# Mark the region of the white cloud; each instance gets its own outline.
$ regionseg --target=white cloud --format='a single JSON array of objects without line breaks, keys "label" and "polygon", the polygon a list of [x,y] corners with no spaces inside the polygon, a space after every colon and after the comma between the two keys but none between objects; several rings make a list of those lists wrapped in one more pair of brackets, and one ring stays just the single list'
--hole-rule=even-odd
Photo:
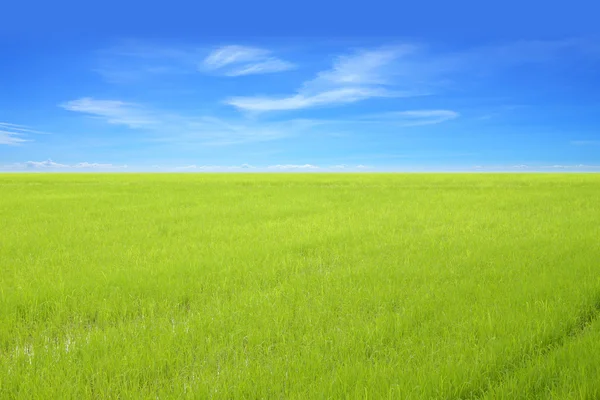
[{"label": "white cloud", "polygon": [[451,110],[409,110],[405,111],[389,112],[358,117],[359,120],[371,123],[391,123],[403,126],[416,126],[438,124],[450,120],[458,118],[460,115],[459,113]]},{"label": "white cloud", "polygon": [[[228,166],[208,165],[204,165],[199,167],[198,168],[198,169],[206,171],[225,171],[238,170],[247,169],[246,167],[240,166]],[[243,164],[246,165],[248,164]]]},{"label": "white cloud", "polygon": [[198,168],[196,165],[186,165],[188,166],[176,167],[175,170],[194,170]]},{"label": "white cloud", "polygon": [[260,60],[269,56],[269,51],[260,48],[232,45],[231,45],[218,48],[209,54],[204,61],[204,65],[210,68],[217,69],[230,64]]},{"label": "white cloud", "polygon": [[95,163],[81,162],[83,163],[78,163],[71,166],[74,168],[81,168],[86,169],[84,168],[99,169],[117,169],[126,168],[129,166],[125,165],[117,165],[104,163]]},{"label": "white cloud", "polygon": [[64,109],[71,111],[79,112],[102,118],[111,124],[127,125],[132,128],[139,128],[153,126],[158,122],[152,116],[149,112],[136,104],[113,100],[98,100],[87,97],[67,102],[60,105]]},{"label": "white cloud", "polygon": [[39,134],[45,135],[50,133],[32,129],[24,125],[15,124],[3,122],[0,122],[0,129],[9,129],[16,132]]},{"label": "white cloud", "polygon": [[256,47],[233,45],[210,49],[200,47],[180,45],[176,46],[168,46],[132,41],[126,41],[117,46],[102,50],[97,52],[98,60],[94,71],[98,73],[108,81],[114,83],[121,83],[134,82],[146,79],[154,79],[171,75],[186,75],[201,72],[209,72],[226,76],[237,76],[280,72],[296,68],[295,64],[278,58],[269,50]]},{"label": "white cloud", "polygon": [[314,79],[305,82],[293,93],[286,95],[237,97],[226,98],[226,103],[241,110],[260,112],[303,109],[328,105],[339,105],[379,97],[419,96],[436,93],[442,90],[458,86],[459,80],[474,80],[507,68],[529,64],[536,64],[542,69],[544,64],[562,56],[568,56],[572,53],[589,52],[589,44],[574,40],[561,41],[524,41],[469,49],[451,52],[435,52],[423,45],[407,44],[355,51],[354,54],[338,56],[329,70],[319,72]]},{"label": "white cloud", "polygon": [[404,94],[393,92],[379,88],[373,88],[349,87],[347,88],[339,88],[321,92],[313,95],[299,94],[289,97],[278,98],[260,97],[238,97],[230,98],[227,103],[240,109],[259,112],[283,110],[294,110],[332,104],[336,104],[351,103],[374,97],[384,97],[401,96]]},{"label": "white cloud", "polygon": [[350,129],[358,124],[367,125],[373,125],[373,129],[385,125],[393,127],[408,127],[438,124],[461,117],[458,112],[451,110],[426,110],[409,110],[352,116],[345,119],[315,120],[311,121],[313,125],[338,126],[345,127],[350,127]]},{"label": "white cloud", "polygon": [[19,145],[23,143],[33,141],[28,138],[30,134],[46,134],[48,133],[32,129],[28,126],[4,122],[0,122],[0,145]]},{"label": "white cloud", "polygon": [[56,162],[50,159],[43,161],[29,161],[22,163],[17,163],[9,165],[0,166],[0,169],[7,170],[23,171],[28,170],[64,171],[91,170],[115,170],[127,168],[127,165],[118,165],[106,163],[97,163],[83,162],[72,164],[64,164]]},{"label": "white cloud", "polygon": [[320,72],[314,80],[305,83],[304,87],[308,89],[314,87],[318,90],[323,86],[370,85],[392,85],[396,83],[391,79],[394,75],[394,62],[399,59],[416,51],[416,47],[411,45],[404,45],[393,47],[385,47],[369,50],[362,50],[350,55],[338,56],[330,70]]},{"label": "white cloud", "polygon": [[454,111],[450,110],[414,110],[412,111],[408,111],[398,112],[397,116],[401,118],[405,118],[408,122],[406,122],[405,126],[409,126],[426,125],[436,124],[450,120],[458,118],[460,114]]},{"label": "white cloud", "polygon": [[[100,100],[87,97],[66,102],[60,105],[63,109],[84,114],[111,124],[123,125],[145,133],[147,141],[176,143],[182,145],[200,144],[209,145],[233,145],[254,142],[269,141],[302,134],[313,134],[317,132],[330,133],[338,127],[351,130],[357,124],[373,124],[373,130],[383,125],[396,126],[413,126],[435,124],[459,117],[459,113],[449,110],[412,110],[353,117],[346,120],[337,120],[295,119],[279,121],[262,121],[255,119],[237,118],[225,120],[217,117],[184,115],[162,110],[152,109],[139,104],[118,100]],[[323,93],[318,96],[319,101],[331,100],[330,96],[344,96],[340,94]],[[284,102],[276,106],[287,108],[291,106]],[[356,97],[365,96],[360,93],[355,93]],[[276,105],[268,105],[272,110]],[[307,101],[301,99],[293,101]]]},{"label": "white cloud", "polygon": [[598,166],[594,166],[581,164],[572,165],[568,165],[554,164],[556,165],[543,166],[539,168],[558,169],[564,169],[583,168],[598,168]]},{"label": "white cloud", "polygon": [[396,84],[390,78],[393,72],[392,62],[413,50],[411,46],[399,46],[366,51],[361,51],[351,55],[338,57],[335,61],[332,69],[318,73],[315,79],[305,82],[299,90],[294,94],[287,96],[266,97],[262,96],[246,97],[234,97],[227,99],[225,103],[242,110],[259,112],[302,109],[320,106],[351,103],[375,97],[405,97],[421,94],[413,91],[390,90],[389,86]]},{"label": "white cloud", "polygon": [[337,164],[339,165],[334,165],[328,168],[331,170],[344,170],[348,171],[359,170],[369,169],[373,167],[363,165],[361,164],[355,166],[351,166],[346,164]]},{"label": "white cloud", "polygon": [[281,72],[295,68],[294,64],[275,58],[270,58],[263,61],[247,64],[237,68],[231,70],[225,73],[226,76],[240,76],[256,74],[263,74],[270,73]]},{"label": "white cloud", "polygon": [[31,161],[29,161],[25,163],[26,167],[31,168],[66,168],[69,166],[68,165],[57,163],[51,160],[52,159],[47,159],[49,160],[39,162]]},{"label": "white cloud", "polygon": [[255,74],[262,74],[280,72],[295,68],[294,64],[280,59],[271,55],[271,52],[265,49],[235,45],[231,45],[218,48],[211,52],[204,60],[202,64],[203,69],[222,73],[227,76],[239,76]]},{"label": "white cloud", "polygon": [[284,170],[311,170],[320,169],[320,167],[318,166],[313,165],[309,164],[300,165],[288,164],[283,165],[279,164],[280,165],[274,165],[266,167],[269,169]]},{"label": "white cloud", "polygon": [[21,138],[22,134],[18,132],[11,131],[7,130],[0,130],[0,145],[18,145],[28,141],[28,140]]},{"label": "white cloud", "polygon": [[69,101],[60,105],[64,109],[85,114],[111,124],[125,125],[130,128],[146,132],[150,141],[168,142],[181,144],[200,143],[208,145],[228,145],[252,142],[274,140],[308,131],[312,128],[325,122],[311,120],[295,119],[284,121],[261,122],[256,120],[239,118],[226,120],[217,117],[186,115],[162,110],[152,109],[139,104],[115,100],[99,100],[91,98],[83,98],[77,100]]}]

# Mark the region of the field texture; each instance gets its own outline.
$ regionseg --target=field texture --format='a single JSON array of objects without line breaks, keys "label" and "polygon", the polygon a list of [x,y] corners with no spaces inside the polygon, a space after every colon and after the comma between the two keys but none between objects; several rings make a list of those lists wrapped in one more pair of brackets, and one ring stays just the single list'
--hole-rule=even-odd
[{"label": "field texture", "polygon": [[0,398],[78,399],[91,398],[355,399],[600,399],[600,175],[588,174],[412,174],[237,174],[56,174],[0,174]]}]

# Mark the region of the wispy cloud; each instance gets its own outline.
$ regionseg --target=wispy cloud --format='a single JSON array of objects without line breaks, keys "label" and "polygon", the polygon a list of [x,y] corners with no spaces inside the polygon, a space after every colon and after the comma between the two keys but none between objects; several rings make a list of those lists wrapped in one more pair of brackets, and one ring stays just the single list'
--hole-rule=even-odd
[{"label": "wispy cloud", "polygon": [[290,136],[307,131],[323,122],[313,120],[299,119],[265,122],[240,118],[225,119],[203,115],[186,115],[179,113],[154,109],[135,103],[116,100],[99,100],[91,98],[83,98],[63,103],[59,106],[67,110],[82,113],[110,124],[124,125],[130,128],[148,133],[148,140],[167,142],[192,143],[202,143],[208,145],[226,145],[260,141],[268,141]]},{"label": "wispy cloud", "polygon": [[31,134],[47,134],[47,132],[43,132],[38,130],[35,130],[27,126],[23,125],[16,124],[4,122],[0,122],[0,145],[19,145],[26,142],[33,141],[28,136]]},{"label": "wispy cloud", "polygon": [[555,165],[542,166],[539,168],[548,169],[575,169],[600,168],[600,166],[587,165],[583,164],[570,165],[554,164]]},{"label": "wispy cloud", "polygon": [[141,128],[155,126],[158,121],[152,117],[151,113],[134,103],[130,103],[116,100],[98,100],[88,97],[66,102],[60,105],[63,108],[70,111],[80,112],[94,117],[103,119],[110,124],[126,125],[132,128]]},{"label": "wispy cloud", "polygon": [[192,170],[196,170],[198,168],[197,165],[187,165],[185,166],[177,167],[173,168],[176,170],[185,171]]},{"label": "wispy cloud", "polygon": [[264,60],[253,63],[249,63],[230,70],[224,73],[227,76],[231,76],[231,77],[248,75],[273,73],[286,71],[295,68],[295,65],[289,62],[275,58],[269,58]]},{"label": "wispy cloud", "polygon": [[272,55],[271,51],[260,48],[235,45],[230,45],[218,48],[212,51],[204,60],[202,64],[202,69],[221,73],[227,76],[239,76],[255,74],[262,74],[280,72],[295,68],[294,64],[290,62],[282,60]]},{"label": "wispy cloud", "polygon": [[128,166],[126,165],[118,165],[107,163],[94,163],[83,162],[72,165],[73,168],[83,169],[87,168],[98,169],[121,169],[128,168]]},{"label": "wispy cloud", "polygon": [[390,67],[393,61],[412,51],[412,46],[399,46],[358,52],[351,55],[341,56],[336,59],[331,69],[318,73],[315,79],[305,82],[293,95],[269,97],[262,96],[248,97],[234,97],[227,99],[226,103],[242,110],[258,112],[285,110],[294,110],[329,105],[351,103],[375,97],[398,97],[413,96],[421,93],[410,91],[393,90],[388,87],[395,84],[390,78]]},{"label": "wispy cloud", "polygon": [[409,110],[407,111],[389,112],[365,116],[357,118],[358,121],[373,123],[391,123],[395,125],[406,126],[411,126],[432,125],[458,118],[460,115],[458,112],[450,110]]},{"label": "wispy cloud", "polygon": [[212,49],[200,46],[174,45],[169,46],[131,41],[127,41],[116,46],[97,52],[97,66],[93,69],[111,83],[128,83],[135,82],[173,75],[189,75],[204,72],[226,76],[236,76],[265,74],[285,71],[296,68],[295,64],[275,56],[271,50],[256,47],[235,45],[224,46]]},{"label": "wispy cloud", "polygon": [[266,121],[258,119],[236,118],[225,119],[203,115],[185,115],[167,111],[154,109],[135,103],[118,100],[99,100],[91,98],[83,98],[60,104],[63,109],[84,114],[110,124],[122,125],[147,134],[147,141],[186,144],[223,145],[236,145],[245,143],[269,141],[297,135],[320,132],[330,133],[338,129],[353,129],[358,124],[373,124],[373,132],[381,126],[404,127],[438,124],[458,117],[459,113],[449,110],[408,110],[359,116],[338,120],[314,119],[292,119],[277,121]]},{"label": "wispy cloud", "polygon": [[[277,120],[266,112],[302,110],[330,106],[341,106],[373,99],[405,98],[438,93],[457,77],[475,79],[482,73],[527,63],[545,62],[570,51],[580,51],[581,44],[576,41],[528,41],[449,52],[436,51],[423,45],[408,43],[358,49],[333,58],[330,67],[314,73],[311,79],[298,83],[295,90],[278,95],[233,96],[225,99],[224,103],[244,113],[232,115],[230,109],[212,116],[197,113],[158,109],[137,103],[113,99],[102,100],[86,97],[61,104],[64,109],[84,114],[111,124],[121,125],[148,133],[147,140],[186,144],[222,145],[274,140],[306,133],[321,132],[330,136],[351,130],[359,131],[358,126],[369,125],[369,132],[376,133],[378,129],[432,125],[444,123],[460,117],[459,112],[433,105],[425,109],[404,109],[398,101],[390,101],[386,109],[391,111],[338,118]],[[276,56],[273,51],[257,46],[230,45],[213,48],[185,46],[152,46],[133,43],[108,51],[109,56],[135,61],[131,64],[156,73],[169,73],[176,69],[184,70],[188,73],[203,71],[224,76],[237,76],[282,71],[295,66]],[[14,131],[9,135],[2,130],[0,141],[15,144],[27,139]],[[591,145],[591,141],[578,141],[576,145]]]},{"label": "wispy cloud", "polygon": [[320,167],[315,165],[309,164],[298,165],[292,164],[277,164],[279,165],[274,165],[266,167],[269,169],[280,170],[311,170],[320,169]]},{"label": "wispy cloud", "polygon": [[28,141],[28,140],[22,138],[20,133],[4,129],[3,129],[1,130],[0,131],[0,145],[18,145]]},{"label": "wispy cloud", "polygon": [[360,164],[355,166],[351,166],[346,164],[340,164],[329,167],[329,169],[334,170],[343,170],[347,171],[358,170],[372,169],[373,167]]},{"label": "wispy cloud", "polygon": [[328,90],[313,94],[300,93],[289,97],[234,97],[227,100],[227,103],[241,110],[260,112],[286,110],[295,110],[320,106],[350,103],[374,97],[383,97],[406,96],[411,95],[397,92],[391,92],[387,90],[379,88],[357,87],[348,87]]},{"label": "wispy cloud", "polygon": [[19,171],[37,171],[35,170],[44,171],[64,171],[101,170],[109,171],[112,170],[119,170],[128,168],[127,165],[118,165],[107,163],[97,163],[83,162],[72,164],[65,164],[56,162],[50,159],[43,161],[29,161],[21,163],[16,163],[8,165],[0,166],[0,170]]},{"label": "wispy cloud", "polygon": [[349,55],[341,55],[336,58],[331,69],[318,73],[316,78],[304,84],[304,88],[308,89],[315,88],[317,91],[323,87],[332,86],[334,87],[351,85],[356,86],[387,85],[392,85],[396,84],[392,78],[395,74],[394,62],[415,53],[418,48],[414,45],[399,45],[366,50],[361,50]]},{"label": "wispy cloud", "polygon": [[28,161],[23,164],[28,168],[66,168],[69,166],[65,164],[56,163],[50,159],[47,160],[39,162],[33,161]]},{"label": "wispy cloud", "polygon": [[230,45],[228,46],[220,47],[211,52],[204,60],[204,64],[207,68],[216,69],[232,64],[238,64],[244,62],[251,62],[264,59],[269,56],[270,52],[266,50],[258,48],[234,45]]},{"label": "wispy cloud", "polygon": [[524,41],[499,45],[487,46],[451,52],[435,51],[423,45],[405,44],[361,50],[335,58],[331,68],[317,73],[315,78],[305,82],[293,93],[286,95],[260,96],[236,96],[226,99],[225,103],[242,110],[256,112],[305,109],[315,107],[341,105],[379,97],[409,97],[434,94],[458,86],[463,79],[473,80],[500,70],[527,64],[541,64],[575,52],[582,52],[587,48],[585,44],[576,40],[564,40],[562,41]]},{"label": "wispy cloud", "polygon": [[395,111],[380,113],[351,116],[341,119],[329,119],[316,120],[322,125],[330,127],[337,126],[343,127],[346,129],[359,125],[372,125],[374,129],[382,126],[397,127],[412,127],[438,124],[461,117],[459,112],[451,110],[436,110],[422,109],[420,110],[411,110]]}]

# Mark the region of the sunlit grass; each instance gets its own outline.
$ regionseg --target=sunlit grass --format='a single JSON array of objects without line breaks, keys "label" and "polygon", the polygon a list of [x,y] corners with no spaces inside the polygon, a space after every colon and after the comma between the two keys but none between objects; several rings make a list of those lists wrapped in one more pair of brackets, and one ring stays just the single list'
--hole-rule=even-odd
[{"label": "sunlit grass", "polygon": [[600,397],[600,326],[596,319],[600,306],[600,175],[594,174],[414,174],[172,174],[43,174],[0,174],[0,398],[288,398],[295,399],[318,398],[562,398],[591,399]]}]

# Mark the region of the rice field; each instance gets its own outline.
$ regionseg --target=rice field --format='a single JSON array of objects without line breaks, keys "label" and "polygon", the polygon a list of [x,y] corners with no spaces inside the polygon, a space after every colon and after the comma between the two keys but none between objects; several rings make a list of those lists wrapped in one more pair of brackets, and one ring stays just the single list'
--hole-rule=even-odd
[{"label": "rice field", "polygon": [[28,399],[146,399],[600,399],[600,174],[0,174],[0,399]]}]

